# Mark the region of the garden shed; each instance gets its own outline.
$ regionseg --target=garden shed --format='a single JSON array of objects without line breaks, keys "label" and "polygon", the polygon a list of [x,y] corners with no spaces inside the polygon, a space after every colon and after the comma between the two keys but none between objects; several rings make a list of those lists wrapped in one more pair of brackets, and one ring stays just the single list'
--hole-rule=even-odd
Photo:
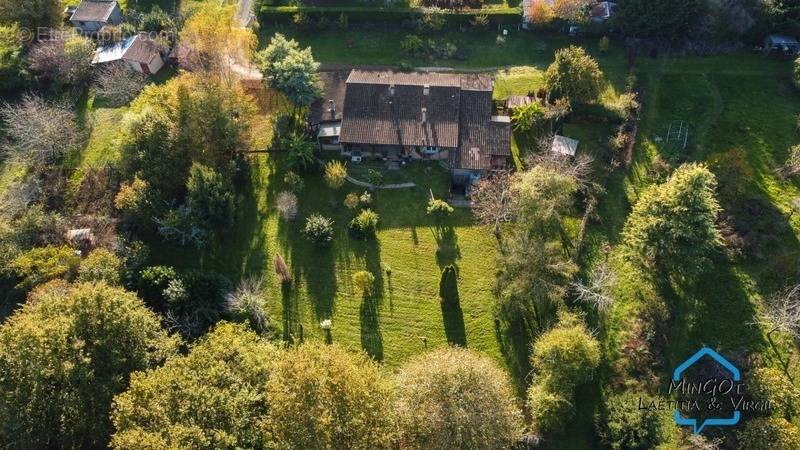
[{"label": "garden shed", "polygon": [[774,52],[778,52],[788,56],[793,56],[800,53],[800,43],[796,38],[785,35],[772,34],[766,37],[764,43],[764,52],[768,54]]},{"label": "garden shed", "polygon": [[579,142],[578,140],[573,139],[569,138],[559,135],[555,135],[551,148],[551,151],[555,153],[571,156],[575,156]]}]

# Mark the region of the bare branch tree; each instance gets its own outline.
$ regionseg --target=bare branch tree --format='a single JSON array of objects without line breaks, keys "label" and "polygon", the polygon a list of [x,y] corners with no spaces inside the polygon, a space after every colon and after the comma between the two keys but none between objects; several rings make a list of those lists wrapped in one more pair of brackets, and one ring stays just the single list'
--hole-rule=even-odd
[{"label": "bare branch tree", "polygon": [[768,330],[768,335],[777,332],[782,332],[790,335],[795,339],[800,338],[800,284],[781,291],[767,299],[765,307],[756,319],[754,323],[762,326]]},{"label": "bare branch tree", "polygon": [[609,294],[610,290],[617,281],[616,276],[606,262],[602,263],[594,268],[585,282],[581,280],[570,283],[577,296],[577,300],[592,306],[602,313],[607,311],[614,305],[614,299]]},{"label": "bare branch tree", "polygon": [[279,213],[284,220],[290,221],[295,219],[298,213],[298,200],[296,195],[289,191],[284,191],[278,194],[276,204]]},{"label": "bare branch tree", "polygon": [[580,190],[588,192],[592,191],[596,192],[602,189],[592,178],[594,167],[594,160],[592,156],[587,154],[581,154],[574,157],[550,151],[550,146],[552,143],[552,135],[541,140],[539,144],[541,151],[529,155],[525,161],[527,167],[542,166],[549,168],[557,172],[573,177],[578,184]]},{"label": "bare branch tree", "polygon": [[96,73],[94,80],[94,89],[98,96],[108,101],[114,105],[121,105],[129,103],[140,93],[147,83],[147,76],[132,70],[124,62],[118,62],[105,65]]},{"label": "bare branch tree", "polygon": [[18,104],[3,103],[0,107],[0,118],[3,122],[7,139],[3,146],[10,158],[27,165],[36,165],[40,166],[51,163],[71,150],[78,147],[82,139],[82,134],[78,129],[75,113],[67,105],[46,103],[40,96],[26,94]]},{"label": "bare branch tree", "polygon": [[500,172],[478,182],[473,188],[471,195],[473,212],[478,220],[484,224],[493,226],[495,236],[499,238],[502,224],[514,220],[516,216],[511,188],[512,186],[512,176],[506,172]]}]

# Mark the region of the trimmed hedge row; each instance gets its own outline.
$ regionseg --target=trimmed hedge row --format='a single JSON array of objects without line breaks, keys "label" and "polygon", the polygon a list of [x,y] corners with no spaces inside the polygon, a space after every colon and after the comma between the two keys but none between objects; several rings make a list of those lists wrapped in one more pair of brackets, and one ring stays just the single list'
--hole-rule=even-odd
[{"label": "trimmed hedge row", "polygon": [[[265,23],[290,23],[295,14],[304,13],[313,19],[318,20],[323,17],[327,20],[336,21],[343,14],[347,16],[348,22],[352,24],[365,23],[384,23],[400,25],[405,21],[416,18],[424,13],[425,9],[401,7],[395,8],[360,6],[327,7],[309,6],[263,6],[260,11],[260,22]],[[516,8],[493,8],[480,10],[464,10],[450,11],[446,10],[441,12],[445,19],[447,26],[456,27],[469,24],[472,19],[479,15],[487,15],[491,25],[515,26],[521,23],[521,12]]]}]

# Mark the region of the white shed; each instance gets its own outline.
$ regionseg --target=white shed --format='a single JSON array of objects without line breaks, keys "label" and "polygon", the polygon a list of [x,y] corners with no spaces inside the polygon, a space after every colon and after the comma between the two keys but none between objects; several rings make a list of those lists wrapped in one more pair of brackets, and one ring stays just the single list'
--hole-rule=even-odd
[{"label": "white shed", "polygon": [[573,139],[569,138],[559,135],[555,135],[554,138],[551,149],[551,151],[557,153],[570,156],[575,156],[579,142],[578,140]]},{"label": "white shed", "polygon": [[100,64],[118,61],[123,61],[132,69],[138,72],[150,75],[158,73],[164,64],[158,45],[155,42],[143,35],[136,35],[114,44],[98,49],[93,60],[93,64]]}]

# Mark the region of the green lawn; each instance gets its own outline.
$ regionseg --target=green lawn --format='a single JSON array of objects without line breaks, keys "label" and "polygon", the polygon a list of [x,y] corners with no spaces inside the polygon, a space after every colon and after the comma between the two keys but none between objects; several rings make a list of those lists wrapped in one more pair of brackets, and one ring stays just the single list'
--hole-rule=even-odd
[{"label": "green lawn", "polygon": [[[376,239],[360,240],[350,235],[345,228],[354,213],[342,205],[348,192],[364,192],[349,184],[337,192],[327,187],[319,174],[306,176],[306,188],[300,195],[300,219],[290,224],[280,220],[274,208],[275,198],[282,189],[284,168],[280,158],[261,156],[254,159],[253,191],[244,198],[242,210],[234,229],[219,244],[196,259],[203,268],[220,270],[235,280],[247,276],[266,276],[270,311],[280,334],[295,340],[299,339],[301,324],[305,339],[324,339],[319,321],[332,318],[332,340],[354,349],[364,349],[391,368],[427,348],[439,347],[448,343],[463,344],[503,361],[493,321],[494,299],[491,290],[494,274],[495,246],[493,234],[487,229],[474,224],[470,213],[460,210],[442,226],[438,226],[424,213],[430,190],[438,197],[446,196],[448,186],[447,172],[436,164],[414,164],[404,169],[405,176],[419,184],[413,189],[392,191],[383,190],[373,193],[373,207],[380,216],[380,229]],[[315,211],[335,219],[336,239],[331,249],[317,249],[301,235],[302,218]],[[460,269],[461,310],[443,310],[438,298],[438,286],[442,268],[453,262]],[[376,276],[377,298],[366,301],[354,292],[350,276],[358,270],[368,270]],[[275,254],[281,254],[293,270],[294,282],[290,289],[282,289],[272,264]],[[163,251],[170,263],[188,265],[176,259],[196,257],[184,251]]]}]

